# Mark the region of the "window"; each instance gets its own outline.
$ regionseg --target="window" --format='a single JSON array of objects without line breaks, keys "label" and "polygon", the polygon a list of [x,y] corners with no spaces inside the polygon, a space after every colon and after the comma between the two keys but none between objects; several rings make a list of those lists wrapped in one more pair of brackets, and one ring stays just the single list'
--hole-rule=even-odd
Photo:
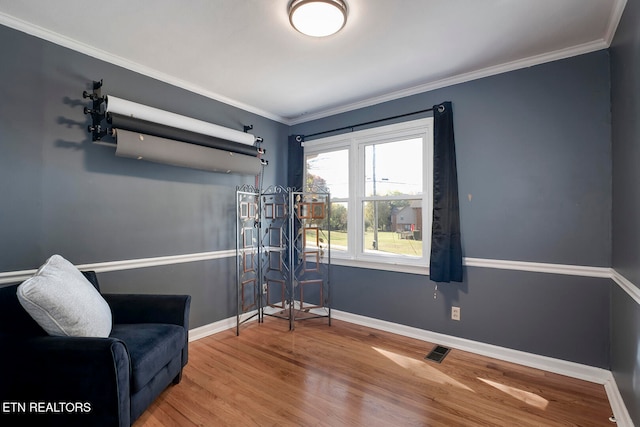
[{"label": "window", "polygon": [[428,264],[431,232],[433,131],[431,118],[427,118],[330,137],[305,142],[305,181],[308,186],[327,187],[331,193],[330,218],[332,261],[337,264],[426,273]]}]

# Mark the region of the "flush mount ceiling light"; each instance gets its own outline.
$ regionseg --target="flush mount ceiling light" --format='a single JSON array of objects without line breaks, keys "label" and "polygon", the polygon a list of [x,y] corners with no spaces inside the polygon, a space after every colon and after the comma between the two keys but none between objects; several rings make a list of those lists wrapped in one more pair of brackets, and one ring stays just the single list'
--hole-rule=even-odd
[{"label": "flush mount ceiling light", "polygon": [[291,24],[297,31],[310,36],[319,37],[323,37],[331,35],[339,31],[345,25],[347,16],[347,8],[344,0],[293,0],[289,7],[289,16]]}]

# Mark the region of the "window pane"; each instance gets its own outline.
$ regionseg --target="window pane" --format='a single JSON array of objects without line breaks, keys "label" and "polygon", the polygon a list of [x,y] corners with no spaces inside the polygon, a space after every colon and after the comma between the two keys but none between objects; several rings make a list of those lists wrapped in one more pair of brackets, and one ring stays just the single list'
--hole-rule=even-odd
[{"label": "window pane", "polygon": [[[422,205],[420,200],[395,200],[391,201],[372,201],[364,202],[363,208],[364,220],[364,250],[370,253],[383,252],[418,257],[422,257]],[[377,223],[377,227],[373,226]]]},{"label": "window pane", "polygon": [[329,189],[332,198],[349,198],[349,162],[348,149],[343,150],[307,155],[306,158],[306,183],[308,187],[315,186],[325,187]]},{"label": "window pane", "polygon": [[404,195],[417,195],[422,193],[422,138],[411,139],[371,145],[367,145],[365,149],[365,196]]},{"label": "window pane", "polygon": [[[330,240],[331,250],[346,251],[348,246],[347,239],[347,227],[348,211],[346,202],[340,202],[336,203],[331,203],[331,211],[329,219]],[[328,239],[327,230],[322,228],[322,223],[318,222],[310,221],[304,225],[304,235],[303,244],[306,249],[315,249],[319,247],[326,247],[326,243]]]},{"label": "window pane", "polygon": [[346,251],[348,250],[347,232],[348,208],[348,204],[344,202],[335,203],[334,201],[331,205],[330,219],[331,241],[331,250]]}]

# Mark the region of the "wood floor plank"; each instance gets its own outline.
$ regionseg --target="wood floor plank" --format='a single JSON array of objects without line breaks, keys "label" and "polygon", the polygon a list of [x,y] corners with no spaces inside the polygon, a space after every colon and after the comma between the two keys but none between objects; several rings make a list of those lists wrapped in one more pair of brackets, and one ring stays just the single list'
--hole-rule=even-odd
[{"label": "wood floor plank", "polygon": [[603,386],[555,374],[452,349],[440,365],[424,358],[435,344],[334,320],[329,327],[324,319],[297,322],[294,332],[288,331],[288,321],[268,317],[263,324],[253,323],[243,326],[240,336],[235,336],[235,329],[216,334],[190,343],[189,361],[180,384],[168,388],[135,423],[134,427],[177,426],[419,426],[608,426],[611,409]]}]

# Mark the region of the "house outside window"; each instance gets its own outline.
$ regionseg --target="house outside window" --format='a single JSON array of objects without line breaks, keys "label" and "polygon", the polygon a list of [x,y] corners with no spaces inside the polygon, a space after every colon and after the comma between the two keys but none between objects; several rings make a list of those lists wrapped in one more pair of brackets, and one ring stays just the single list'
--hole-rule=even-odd
[{"label": "house outside window", "polygon": [[331,193],[331,212],[330,219],[332,264],[344,265],[427,274],[430,247],[432,199],[432,164],[433,140],[432,117],[339,135],[305,142],[305,182],[307,186],[327,187]]}]

